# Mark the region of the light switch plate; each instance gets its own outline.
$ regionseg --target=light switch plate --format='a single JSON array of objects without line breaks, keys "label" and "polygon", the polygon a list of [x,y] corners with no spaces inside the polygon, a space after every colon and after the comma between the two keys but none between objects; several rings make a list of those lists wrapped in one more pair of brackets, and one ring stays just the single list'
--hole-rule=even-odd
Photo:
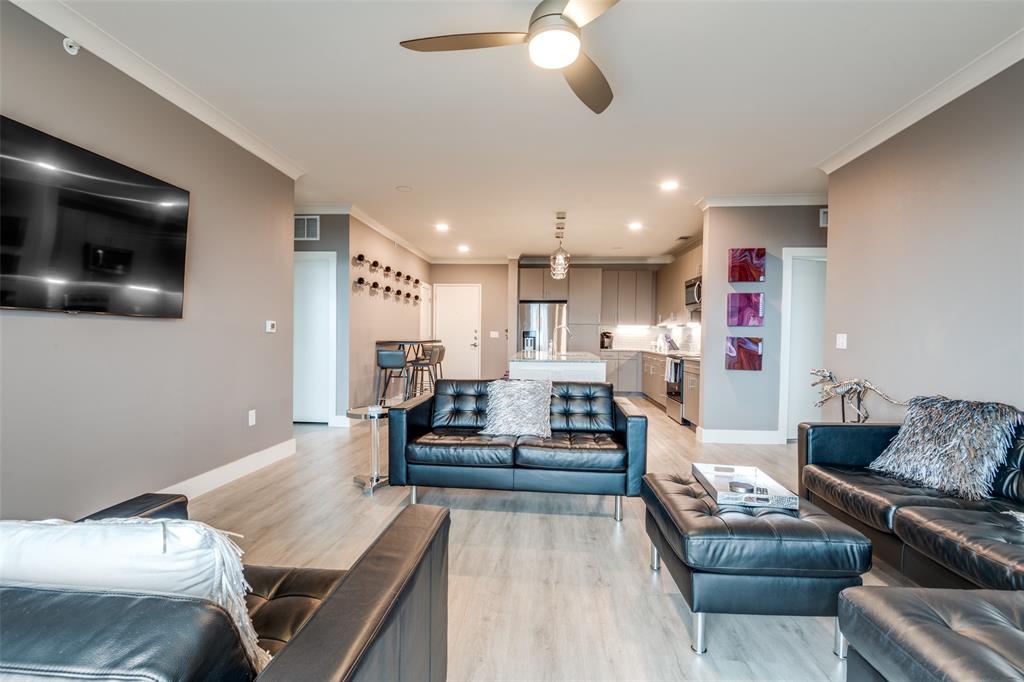
[{"label": "light switch plate", "polygon": [[836,333],[835,348],[837,349],[847,349],[847,333]]},{"label": "light switch plate", "polygon": [[277,325],[276,321],[272,320],[265,320],[265,333],[276,333],[277,329]]},{"label": "light switch plate", "polygon": [[257,410],[253,409],[248,411],[248,424],[250,427],[256,425],[256,411]]},{"label": "light switch plate", "polygon": [[499,331],[497,331],[491,330],[489,333],[489,337],[492,338],[499,338]]}]

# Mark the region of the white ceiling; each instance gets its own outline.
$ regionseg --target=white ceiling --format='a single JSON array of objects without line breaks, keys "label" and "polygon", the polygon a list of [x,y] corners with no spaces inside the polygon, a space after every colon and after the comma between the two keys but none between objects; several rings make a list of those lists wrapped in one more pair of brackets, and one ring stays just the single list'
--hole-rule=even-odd
[{"label": "white ceiling", "polygon": [[[694,201],[705,195],[824,193],[828,178],[817,168],[826,158],[1024,27],[1023,2],[886,2],[686,2],[625,0],[583,30],[584,47],[605,73],[616,95],[609,109],[598,117],[577,101],[559,74],[533,67],[524,47],[424,55],[399,48],[399,40],[453,32],[524,30],[533,6],[531,2],[231,2],[70,0],[65,3],[305,170],[295,189],[298,205],[350,203],[436,259],[457,258],[459,242],[472,246],[467,258],[487,258],[552,251],[553,212],[569,211],[566,247],[575,255],[650,256],[671,251],[680,235],[696,235],[701,221]],[[676,177],[683,186],[673,194],[660,193],[657,182]],[[448,235],[438,235],[431,226],[440,220],[452,225]],[[634,219],[645,223],[640,233],[625,229]],[[397,193],[396,185],[411,185],[413,192]]]}]

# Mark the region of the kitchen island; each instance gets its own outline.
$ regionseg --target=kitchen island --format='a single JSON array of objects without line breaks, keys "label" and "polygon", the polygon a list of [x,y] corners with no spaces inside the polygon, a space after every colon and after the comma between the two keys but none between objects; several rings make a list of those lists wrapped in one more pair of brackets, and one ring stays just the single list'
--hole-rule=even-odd
[{"label": "kitchen island", "polygon": [[539,351],[520,351],[509,361],[509,379],[545,379],[557,381],[606,382],[606,362],[593,353],[581,352],[550,353]]}]

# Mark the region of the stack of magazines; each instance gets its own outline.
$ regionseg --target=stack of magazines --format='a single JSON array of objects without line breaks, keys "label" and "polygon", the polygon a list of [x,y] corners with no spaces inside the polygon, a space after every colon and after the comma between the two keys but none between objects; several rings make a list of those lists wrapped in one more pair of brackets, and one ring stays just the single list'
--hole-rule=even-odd
[{"label": "stack of magazines", "polygon": [[715,500],[718,505],[737,505],[755,507],[769,507],[795,510],[799,510],[799,497],[787,489],[756,467],[698,463],[693,463],[692,468],[693,476]]}]

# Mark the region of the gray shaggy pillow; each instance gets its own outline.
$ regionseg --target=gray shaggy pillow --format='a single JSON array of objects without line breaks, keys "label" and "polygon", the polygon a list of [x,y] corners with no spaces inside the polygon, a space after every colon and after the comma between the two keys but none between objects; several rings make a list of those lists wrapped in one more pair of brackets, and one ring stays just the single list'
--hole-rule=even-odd
[{"label": "gray shaggy pillow", "polygon": [[980,500],[990,497],[993,481],[999,468],[1005,462],[1015,429],[1022,421],[1022,413],[1012,406],[1002,404],[954,400],[940,396],[918,396],[910,401],[906,418],[897,435],[881,455],[869,465],[869,469],[969,500]]},{"label": "gray shaggy pillow", "polygon": [[488,383],[488,398],[485,428],[480,433],[485,435],[528,436],[551,437],[550,412],[552,382],[544,380],[496,380]]}]

